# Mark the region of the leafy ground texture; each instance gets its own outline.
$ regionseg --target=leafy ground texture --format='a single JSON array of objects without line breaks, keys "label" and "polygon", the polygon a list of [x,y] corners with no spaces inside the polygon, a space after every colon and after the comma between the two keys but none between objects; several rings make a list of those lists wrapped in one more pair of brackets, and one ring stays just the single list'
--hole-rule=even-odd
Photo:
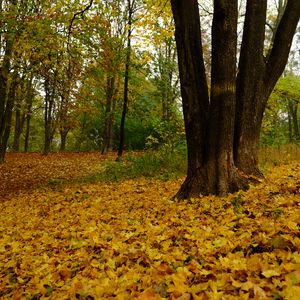
[{"label": "leafy ground texture", "polygon": [[[300,299],[300,163],[294,163],[274,168],[269,172],[266,181],[248,191],[232,195],[226,198],[207,197],[172,203],[171,198],[179,187],[183,178],[165,181],[143,178],[113,182],[79,183],[67,181],[72,177],[80,177],[100,170],[104,159],[98,154],[81,155],[77,154],[53,155],[46,158],[37,155],[8,156],[8,163],[0,167],[2,192],[0,207],[0,299],[177,299],[181,300],[198,299]],[[49,184],[56,180],[66,180],[64,185],[57,186]]]}]

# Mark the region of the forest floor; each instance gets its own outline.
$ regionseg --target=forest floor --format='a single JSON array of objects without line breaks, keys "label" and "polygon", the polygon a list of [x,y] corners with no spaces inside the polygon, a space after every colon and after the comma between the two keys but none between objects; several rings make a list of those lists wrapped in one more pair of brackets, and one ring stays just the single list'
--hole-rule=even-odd
[{"label": "forest floor", "polygon": [[183,179],[158,180],[153,178],[140,178],[110,182],[82,182],[78,179],[101,172],[105,160],[115,159],[113,154],[104,157],[96,153],[86,154],[52,154],[47,157],[36,154],[8,154],[6,164],[0,166],[0,299],[139,299],[143,300],[162,299],[177,299],[181,300],[198,299],[283,299],[300,300],[300,161],[269,168],[265,181],[246,192],[241,192],[222,198],[211,196],[179,202],[170,201]]}]

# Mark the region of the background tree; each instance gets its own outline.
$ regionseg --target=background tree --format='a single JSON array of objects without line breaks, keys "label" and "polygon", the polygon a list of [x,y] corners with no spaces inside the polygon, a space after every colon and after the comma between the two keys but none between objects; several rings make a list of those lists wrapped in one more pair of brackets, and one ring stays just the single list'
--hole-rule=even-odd
[{"label": "background tree", "polygon": [[118,158],[116,159],[120,159],[122,156],[124,148],[125,132],[125,122],[127,110],[128,103],[129,85],[129,79],[130,75],[129,75],[131,60],[131,52],[132,54],[131,43],[133,26],[134,18],[134,13],[136,12],[137,6],[137,1],[135,0],[127,0],[127,4],[126,8],[127,14],[127,37],[125,69],[124,78],[124,83],[123,104],[122,115],[121,119],[120,128],[120,138],[118,150]]},{"label": "background tree", "polygon": [[265,113],[262,129],[262,143],[270,145],[280,145],[288,143],[299,143],[299,119],[300,91],[300,80],[298,76],[293,76],[289,75],[281,78],[277,83],[270,97]]},{"label": "background tree", "polygon": [[[4,54],[1,61],[0,72],[0,163],[3,163],[4,161],[10,131],[13,103],[14,99],[11,97],[14,92],[13,90],[16,86],[16,83],[12,83],[9,87],[9,81],[11,70],[13,51],[17,30],[16,21],[18,14],[17,0],[7,1],[7,6],[4,6],[4,3],[1,2],[1,22],[5,24],[2,26],[1,39],[1,52],[3,51]],[[15,70],[15,76],[12,78],[16,79],[18,77]]]}]

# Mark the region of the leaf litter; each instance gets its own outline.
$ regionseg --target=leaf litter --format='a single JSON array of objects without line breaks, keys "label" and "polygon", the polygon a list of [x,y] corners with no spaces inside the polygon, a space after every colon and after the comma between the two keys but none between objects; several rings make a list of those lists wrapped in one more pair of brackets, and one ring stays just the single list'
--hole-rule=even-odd
[{"label": "leaf litter", "polygon": [[69,184],[60,189],[43,186],[29,190],[22,190],[1,200],[0,229],[0,299],[7,299],[203,299],[299,299],[300,291],[300,165],[296,163],[274,168],[264,183],[250,189],[224,198],[211,196],[179,202],[170,201],[183,179],[163,181],[143,178],[116,182],[104,182],[85,184]]}]

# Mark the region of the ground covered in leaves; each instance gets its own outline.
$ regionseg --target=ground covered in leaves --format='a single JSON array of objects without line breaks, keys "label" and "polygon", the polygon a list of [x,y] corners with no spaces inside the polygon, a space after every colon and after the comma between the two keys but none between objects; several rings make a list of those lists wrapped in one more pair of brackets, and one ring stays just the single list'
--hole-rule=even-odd
[{"label": "ground covered in leaves", "polygon": [[[244,192],[224,198],[208,197],[181,202],[171,202],[171,197],[179,187],[181,180],[162,181],[144,178],[108,183],[75,183],[55,186],[39,184],[13,192],[9,188],[0,201],[0,299],[183,299],[299,299],[300,291],[300,164],[295,163],[274,168],[265,182]],[[32,178],[49,171],[50,165],[44,169],[37,156],[31,168],[40,166],[41,170],[33,172]],[[82,171],[84,163],[79,168],[80,160],[78,156],[70,166],[70,170],[78,169]],[[10,173],[8,165],[1,170],[1,179]],[[63,174],[56,177],[53,162],[51,173],[54,178],[66,178]],[[101,161],[91,163],[91,168],[100,168]],[[29,180],[27,171],[18,170],[27,174],[25,179]]]}]

